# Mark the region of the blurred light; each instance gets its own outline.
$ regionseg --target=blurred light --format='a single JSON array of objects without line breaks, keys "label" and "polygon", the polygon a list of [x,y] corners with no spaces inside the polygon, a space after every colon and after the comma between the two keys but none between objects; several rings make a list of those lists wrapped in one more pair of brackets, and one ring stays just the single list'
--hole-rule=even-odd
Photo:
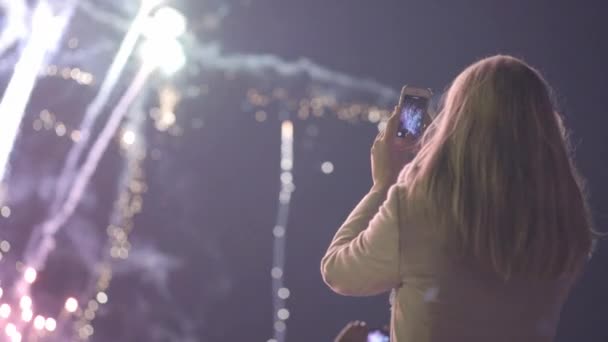
[{"label": "blurred light", "polygon": [[7,218],[11,215],[11,211],[10,207],[6,206],[2,206],[1,210],[0,208],[0,213],[3,217]]},{"label": "blurred light", "polygon": [[66,300],[65,307],[66,311],[70,312],[71,313],[75,312],[78,308],[78,302],[75,298],[71,297]]},{"label": "blurred light", "polygon": [[7,253],[10,249],[10,243],[8,241],[4,240],[1,242],[0,243],[0,250],[3,252]]},{"label": "blurred light", "polygon": [[45,326],[46,330],[47,330],[51,332],[55,330],[57,325],[57,323],[55,319],[48,317],[45,322]]},{"label": "blurred light", "polygon": [[82,338],[87,338],[90,336],[94,333],[94,329],[93,328],[90,324],[85,324],[79,331],[79,336]]},{"label": "blurred light", "polygon": [[97,301],[101,304],[106,304],[108,300],[108,298],[107,294],[103,292],[99,292],[96,297]]},{"label": "blurred light", "polygon": [[284,170],[291,170],[293,166],[293,161],[290,159],[282,159],[281,162],[281,168]]},{"label": "blurred light", "polygon": [[170,128],[174,125],[176,121],[176,117],[174,113],[170,111],[160,111],[159,115],[156,120],[155,125],[157,129],[161,131],[165,131]]},{"label": "blurred light", "polygon": [[23,310],[30,309],[32,305],[32,299],[28,296],[23,296],[20,301],[20,308]]},{"label": "blurred light", "polygon": [[290,296],[290,292],[289,289],[285,288],[280,288],[278,291],[278,297],[282,299],[286,299]]},{"label": "blurred light", "polygon": [[273,267],[271,271],[271,274],[272,278],[277,279],[281,278],[283,276],[283,272],[281,268],[277,267]]},{"label": "blurred light", "polygon": [[23,321],[28,322],[29,322],[32,320],[33,316],[33,312],[29,309],[22,311],[21,317]]},{"label": "blurred light", "polygon": [[80,140],[81,136],[81,135],[80,131],[76,130],[74,130],[70,135],[70,139],[71,137],[72,141],[77,142]]},{"label": "blurred light", "polygon": [[281,320],[280,321],[276,321],[274,325],[274,329],[278,332],[282,332],[285,331],[286,327],[286,323]]},{"label": "blurred light", "polygon": [[67,130],[65,125],[61,123],[58,123],[55,127],[55,131],[56,135],[61,137],[65,135]]},{"label": "blurred light", "polygon": [[83,84],[84,85],[89,85],[93,82],[93,78],[94,79],[92,74],[88,73],[84,72],[86,73],[81,73],[79,79],[78,78],[79,83]]},{"label": "blurred light", "polygon": [[143,33],[146,38],[150,39],[165,38],[174,39],[186,33],[187,23],[186,19],[182,13],[175,9],[170,7],[162,7],[155,12],[147,21]]},{"label": "blurred light", "polygon": [[288,319],[290,314],[288,310],[284,308],[281,309],[277,311],[277,317],[281,320],[286,320]]},{"label": "blurred light", "polygon": [[19,332],[17,331],[16,330],[12,336],[10,336],[11,340],[11,342],[21,342],[22,338],[22,334]]},{"label": "blurred light", "polygon": [[281,226],[275,226],[273,230],[273,235],[278,238],[281,237],[283,237],[285,234],[285,227]]},{"label": "blurred light", "polygon": [[34,283],[37,277],[37,272],[34,268],[30,267],[27,267],[24,273],[24,279],[27,283],[31,284]]},{"label": "blurred light", "polygon": [[87,320],[92,321],[95,317],[95,312],[92,310],[87,309],[84,314],[84,316]]},{"label": "blurred light", "polygon": [[81,70],[77,68],[73,68],[70,72],[70,77],[75,80],[79,78],[81,74]]},{"label": "blurred light", "polygon": [[131,130],[128,130],[124,132],[122,136],[122,142],[126,145],[133,145],[136,139],[136,137],[135,133]]},{"label": "blurred light", "polygon": [[34,327],[36,330],[40,330],[44,329],[46,321],[44,317],[39,315],[34,319]]},{"label": "blurred light", "polygon": [[43,127],[43,122],[39,119],[35,119],[33,123],[33,129],[37,131],[40,131]]},{"label": "blurred light", "polygon": [[5,304],[0,305],[0,317],[3,318],[7,318],[10,316],[11,312],[11,308],[9,304],[3,303]]},{"label": "blurred light", "polygon": [[285,171],[286,172],[282,172],[280,176],[281,181],[283,184],[287,184],[292,183],[293,179],[293,176],[291,172]]},{"label": "blurred light", "polygon": [[371,110],[368,115],[368,120],[372,123],[377,123],[381,118],[381,111],[377,110]]},{"label": "blurred light", "polygon": [[12,323],[8,323],[5,327],[5,334],[6,332],[7,336],[12,337],[17,331],[17,330],[16,326]]},{"label": "blurred light", "polygon": [[150,63],[154,66],[160,68],[166,75],[170,75],[181,69],[186,64],[186,58],[181,44],[175,39],[166,39],[160,38],[149,39],[143,42],[140,52],[142,59],[146,62]]},{"label": "blurred light", "polygon": [[88,306],[91,310],[97,310],[99,307],[99,303],[94,300],[90,300]]},{"label": "blurred light", "polygon": [[0,299],[3,295],[3,290],[4,289],[0,288]]},{"label": "blurred light", "polygon": [[281,129],[283,139],[289,140],[293,139],[293,124],[291,121],[287,120],[284,120],[282,124],[282,131]]},{"label": "blurred light", "polygon": [[334,171],[334,167],[333,163],[332,163],[328,161],[322,163],[321,168],[322,172],[326,174],[330,174]]},{"label": "blurred light", "polygon": [[256,121],[261,122],[262,122],[266,121],[267,117],[267,113],[264,111],[258,111],[255,113],[255,117]]}]

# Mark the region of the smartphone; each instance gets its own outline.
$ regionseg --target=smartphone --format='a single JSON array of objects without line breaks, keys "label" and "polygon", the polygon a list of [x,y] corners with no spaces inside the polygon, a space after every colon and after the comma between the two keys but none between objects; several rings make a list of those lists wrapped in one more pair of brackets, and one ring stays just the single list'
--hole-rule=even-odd
[{"label": "smartphone", "polygon": [[367,342],[389,342],[389,335],[388,335],[383,331],[379,329],[375,330],[370,331],[367,337]]},{"label": "smartphone", "polygon": [[397,133],[397,137],[404,138],[407,136],[411,136],[416,139],[420,138],[429,124],[430,124],[431,118],[428,112],[429,105],[432,94],[430,89],[412,87],[408,86],[403,86],[399,103],[400,123]]}]

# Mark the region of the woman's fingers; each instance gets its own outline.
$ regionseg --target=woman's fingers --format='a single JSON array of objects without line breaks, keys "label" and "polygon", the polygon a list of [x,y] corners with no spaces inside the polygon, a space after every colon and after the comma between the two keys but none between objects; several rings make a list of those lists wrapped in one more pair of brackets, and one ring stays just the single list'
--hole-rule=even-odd
[{"label": "woman's fingers", "polygon": [[397,135],[397,132],[399,124],[399,108],[397,107],[396,106],[392,114],[389,118],[386,125],[385,132],[382,139],[386,140],[391,139]]}]

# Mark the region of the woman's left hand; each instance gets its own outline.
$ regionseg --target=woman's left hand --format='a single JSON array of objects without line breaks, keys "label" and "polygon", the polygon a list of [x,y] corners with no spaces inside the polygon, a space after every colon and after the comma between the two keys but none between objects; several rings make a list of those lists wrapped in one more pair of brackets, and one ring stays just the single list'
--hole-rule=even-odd
[{"label": "woman's left hand", "polygon": [[388,190],[397,180],[398,175],[406,164],[411,161],[417,150],[418,146],[416,139],[410,135],[406,135],[403,137],[397,137],[397,132],[399,125],[399,108],[396,107],[388,121],[384,130],[380,131],[373,144],[371,151],[371,163],[373,183],[374,188],[381,190]]}]

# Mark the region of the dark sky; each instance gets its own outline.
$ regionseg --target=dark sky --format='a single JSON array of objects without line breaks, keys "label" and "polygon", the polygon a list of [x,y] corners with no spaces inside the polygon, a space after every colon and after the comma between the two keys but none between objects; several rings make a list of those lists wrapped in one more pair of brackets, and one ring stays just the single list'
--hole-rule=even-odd
[{"label": "dark sky", "polygon": [[[482,57],[500,53],[521,57],[542,71],[555,90],[561,111],[565,114],[576,146],[576,158],[583,174],[588,178],[595,218],[599,228],[605,231],[608,220],[607,207],[608,136],[605,132],[608,121],[604,104],[607,92],[608,28],[605,18],[607,5],[601,1],[447,1],[443,0],[415,1],[360,0],[342,1],[277,1],[256,0],[229,15],[222,31],[222,40],[228,50],[255,53],[273,53],[288,59],[307,57],[322,65],[351,74],[376,80],[396,88],[406,83],[427,86],[440,91],[467,65]],[[387,296],[361,299],[340,297],[332,293],[322,284],[318,269],[319,260],[335,230],[369,186],[368,148],[374,133],[370,130],[341,123],[322,122],[317,155],[313,156],[301,151],[295,173],[296,190],[288,236],[288,253],[287,282],[292,291],[289,305],[292,315],[288,323],[289,341],[328,341],[349,319],[364,319],[377,325],[389,318]],[[601,250],[565,307],[557,341],[608,341],[608,296],[605,291],[608,286],[608,253]],[[254,247],[242,248],[240,258],[247,261],[236,290],[234,325],[250,332],[256,341],[266,339],[270,326],[268,289],[268,257],[253,258],[257,251],[270,248],[268,237],[259,237]],[[315,170],[317,163],[325,159],[335,161],[336,172],[328,177]],[[261,172],[279,172],[272,168],[245,166],[239,177],[259,177]],[[260,219],[267,227],[257,227],[270,236],[272,215]],[[269,200],[278,188],[265,176],[272,191],[260,190]],[[244,195],[240,198],[254,200],[258,195]],[[227,340],[235,340],[239,330]],[[248,157],[242,162],[255,162]]]}]

